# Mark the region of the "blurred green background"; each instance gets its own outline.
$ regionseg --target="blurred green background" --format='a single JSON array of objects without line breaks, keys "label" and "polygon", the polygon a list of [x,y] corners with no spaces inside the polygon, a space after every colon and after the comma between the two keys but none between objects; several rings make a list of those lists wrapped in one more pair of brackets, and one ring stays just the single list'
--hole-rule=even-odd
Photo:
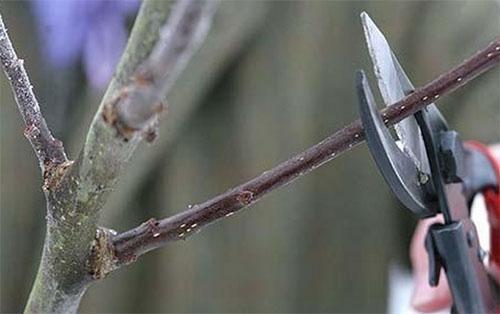
[{"label": "blurred green background", "polygon": [[[359,17],[366,10],[383,31],[416,86],[422,85],[463,60],[497,36],[500,30],[500,1],[312,1],[274,2],[222,1],[210,34],[169,95],[169,111],[162,121],[159,139],[152,145],[143,145],[136,153],[102,215],[102,225],[123,231],[153,217],[168,216],[209,198],[258,174],[319,141],[357,117],[357,100],[354,90],[354,71],[359,68],[372,72]],[[393,263],[408,265],[407,250],[415,220],[393,198],[371,159],[366,146],[362,145],[284,188],[275,191],[253,207],[205,229],[188,240],[178,242],[144,256],[136,263],[120,270],[92,286],[84,297],[80,311],[85,312],[385,312],[387,304],[388,267]],[[0,116],[1,312],[18,312],[22,310],[33,281],[42,249],[45,211],[39,173],[32,149],[23,136],[23,125],[4,74],[0,78]],[[23,58],[46,117],[57,137],[64,139],[71,158],[76,156],[103,92],[89,87],[79,65],[63,71],[52,70],[41,56],[28,1],[1,1],[0,10],[19,55]],[[438,102],[449,122],[466,139],[474,138],[489,143],[500,141],[500,72],[497,68]]]}]

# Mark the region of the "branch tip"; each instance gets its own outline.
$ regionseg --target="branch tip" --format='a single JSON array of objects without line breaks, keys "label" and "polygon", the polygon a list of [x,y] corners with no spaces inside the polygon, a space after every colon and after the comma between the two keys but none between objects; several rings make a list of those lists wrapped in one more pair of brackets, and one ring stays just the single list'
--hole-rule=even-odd
[{"label": "branch tip", "polygon": [[0,62],[4,72],[11,86],[18,107],[26,126],[24,132],[25,137],[29,140],[39,161],[39,165],[44,175],[47,171],[46,168],[50,168],[55,165],[61,164],[67,161],[67,159],[62,142],[53,137],[42,114],[37,100],[33,92],[33,87],[30,82],[28,75],[24,67],[24,60],[18,57],[8,35],[7,30],[0,14]]}]

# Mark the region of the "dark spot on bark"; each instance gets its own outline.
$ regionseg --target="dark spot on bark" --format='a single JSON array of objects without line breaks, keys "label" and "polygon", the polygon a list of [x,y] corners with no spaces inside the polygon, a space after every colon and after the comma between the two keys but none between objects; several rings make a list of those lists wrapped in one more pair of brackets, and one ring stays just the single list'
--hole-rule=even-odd
[{"label": "dark spot on bark", "polygon": [[253,199],[253,192],[245,190],[245,191],[240,192],[237,196],[237,200],[243,205],[247,205],[251,203]]},{"label": "dark spot on bark", "polygon": [[108,103],[104,105],[101,114],[102,117],[104,122],[110,125],[114,125],[115,124],[117,120],[117,116],[113,105],[109,103]]},{"label": "dark spot on bark", "polygon": [[158,137],[158,132],[157,128],[153,128],[155,127],[151,128],[148,128],[144,135],[144,139],[146,142],[151,143],[155,141]]},{"label": "dark spot on bark", "polygon": [[159,222],[154,218],[151,218],[144,223],[147,226],[154,226],[154,227],[158,226]]},{"label": "dark spot on bark", "polygon": [[150,218],[150,219],[146,221],[146,222],[142,224],[147,228],[147,232],[152,234],[151,235],[154,237],[158,237],[160,233],[160,231],[158,227],[159,226],[159,222],[154,218]]},{"label": "dark spot on bark", "polygon": [[55,189],[61,181],[62,178],[74,161],[70,160],[59,164],[48,161],[44,164],[43,180],[43,184],[42,188],[46,191],[50,191]]},{"label": "dark spot on bark", "polygon": [[136,261],[138,257],[134,254],[133,253],[130,253],[126,254],[121,257],[121,261],[124,265],[128,265]]},{"label": "dark spot on bark", "polygon": [[28,138],[33,138],[31,137],[36,136],[41,133],[40,132],[38,128],[33,124],[30,124],[24,129],[23,134]]}]

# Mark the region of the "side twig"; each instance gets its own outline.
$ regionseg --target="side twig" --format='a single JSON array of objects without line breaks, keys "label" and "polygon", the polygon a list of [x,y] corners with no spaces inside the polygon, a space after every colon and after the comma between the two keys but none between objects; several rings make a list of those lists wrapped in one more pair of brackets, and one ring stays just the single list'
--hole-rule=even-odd
[{"label": "side twig", "polygon": [[[326,162],[331,160],[364,141],[364,133],[361,121],[358,119],[314,146],[245,183],[201,204],[193,206],[189,209],[176,215],[160,220],[151,219],[133,229],[114,236],[108,245],[113,249],[115,268],[124,264],[128,264],[136,260],[142,254],[165,245],[170,241],[183,240],[200,230],[204,226],[225,217],[229,217],[237,211],[249,206],[257,201],[270,191],[287,184],[298,177],[315,169]],[[492,68],[500,62],[500,38],[497,39],[458,66],[440,76],[400,101],[384,109],[381,113],[387,126],[396,123],[420,110],[442,96],[450,93],[482,73]]]},{"label": "side twig", "polygon": [[24,66],[24,60],[18,58],[7,32],[0,14],[0,59],[3,70],[12,88],[18,107],[26,126],[24,134],[30,142],[38,159],[42,173],[46,176],[48,171],[54,167],[68,161],[64,149],[62,142],[53,137],[42,114],[37,100],[33,92],[33,87],[31,84]]}]

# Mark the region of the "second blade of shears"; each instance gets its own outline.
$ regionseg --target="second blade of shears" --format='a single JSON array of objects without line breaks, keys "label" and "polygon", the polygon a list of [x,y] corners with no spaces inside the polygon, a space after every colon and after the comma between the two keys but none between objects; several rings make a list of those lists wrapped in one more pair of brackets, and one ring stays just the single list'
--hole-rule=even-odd
[{"label": "second blade of shears", "polygon": [[[366,39],[370,55],[378,83],[379,89],[386,105],[390,105],[400,100],[413,90],[413,86],[402,69],[392,51],[386,39],[367,13],[363,12],[361,17]],[[418,125],[413,117],[409,117],[400,122],[395,125],[396,132],[400,140],[400,146],[402,151],[411,158],[418,170],[429,175],[430,170],[422,137]]]}]

